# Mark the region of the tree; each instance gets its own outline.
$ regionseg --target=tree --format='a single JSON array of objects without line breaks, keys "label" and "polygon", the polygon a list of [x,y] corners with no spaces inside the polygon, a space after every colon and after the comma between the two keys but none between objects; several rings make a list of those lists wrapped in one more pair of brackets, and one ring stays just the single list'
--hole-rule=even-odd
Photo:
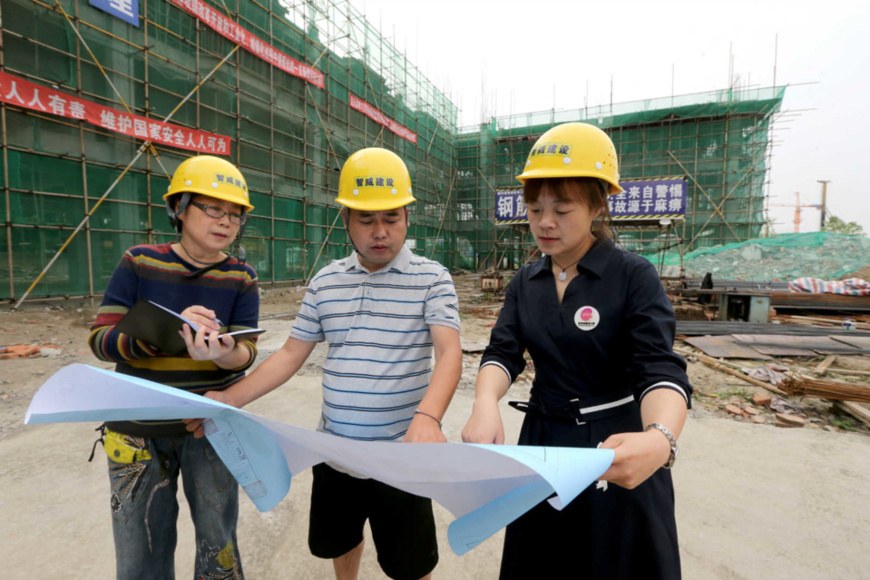
[{"label": "tree", "polygon": [[856,222],[846,222],[835,216],[831,215],[826,221],[823,231],[852,235],[864,235],[864,231],[862,226]]}]

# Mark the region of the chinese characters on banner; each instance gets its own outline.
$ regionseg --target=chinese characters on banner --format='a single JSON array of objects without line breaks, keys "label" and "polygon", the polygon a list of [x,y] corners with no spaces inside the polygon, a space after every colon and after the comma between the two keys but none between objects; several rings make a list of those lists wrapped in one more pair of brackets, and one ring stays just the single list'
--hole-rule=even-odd
[{"label": "chinese characters on banner", "polygon": [[[634,180],[620,182],[621,187],[626,191],[620,194],[608,197],[609,210],[613,220],[671,219],[684,218],[686,211],[687,182],[682,176],[656,179]],[[496,190],[495,224],[516,224],[527,223],[527,209],[522,196],[522,188]]]},{"label": "chinese characters on banner", "polygon": [[376,108],[351,94],[349,96],[349,106],[354,109],[364,114],[376,122],[386,127],[398,136],[416,144],[417,140],[417,135],[408,129],[388,118]]},{"label": "chinese characters on banner", "polygon": [[219,155],[229,155],[231,142],[230,137],[178,126],[140,116],[122,112],[45,87],[0,71],[0,101],[33,110],[77,120],[85,121],[96,126],[132,137],[183,149]]},{"label": "chinese characters on banner", "polygon": [[271,45],[263,41],[200,0],[171,0],[171,2],[198,18],[216,32],[230,41],[241,46],[259,58],[294,76],[298,77],[320,88],[324,88],[324,74],[311,67],[305,65]]},{"label": "chinese characters on banner", "polygon": [[685,179],[680,177],[634,180],[620,182],[621,187],[626,191],[608,198],[610,214],[613,220],[620,220],[681,218],[685,216],[686,210],[686,201],[687,183]]},{"label": "chinese characters on banner", "polygon": [[135,27],[139,27],[139,13],[138,0],[89,0],[89,4],[129,23]]},{"label": "chinese characters on banner", "polygon": [[495,224],[514,224],[527,223],[527,207],[524,201],[521,188],[496,190]]}]

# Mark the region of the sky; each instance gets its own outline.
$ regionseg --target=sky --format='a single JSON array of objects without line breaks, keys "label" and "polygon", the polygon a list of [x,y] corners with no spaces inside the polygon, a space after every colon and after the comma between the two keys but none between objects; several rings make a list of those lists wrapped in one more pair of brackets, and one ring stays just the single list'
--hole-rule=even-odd
[{"label": "sky", "polygon": [[[863,184],[865,167],[870,167],[870,2],[833,0],[822,3],[746,2],[647,2],[614,0],[604,2],[542,0],[520,2],[512,0],[352,0],[353,5],[460,107],[460,126],[476,124],[492,116],[610,104],[618,103],[727,88],[729,80],[741,86],[768,87],[774,83],[787,86],[782,114],[774,125],[774,149],[769,187],[770,203],[789,207],[770,207],[776,233],[794,232],[795,192],[799,192],[801,204],[820,204],[822,187],[818,180],[828,180],[828,213],[859,224],[870,235],[870,189]],[[819,231],[819,210],[803,207],[800,232]]]}]

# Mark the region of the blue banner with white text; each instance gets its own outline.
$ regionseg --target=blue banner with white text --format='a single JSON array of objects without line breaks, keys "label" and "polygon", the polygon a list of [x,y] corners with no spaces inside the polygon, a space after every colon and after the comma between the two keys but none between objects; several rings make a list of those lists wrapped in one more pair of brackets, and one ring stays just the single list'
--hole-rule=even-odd
[{"label": "blue banner with white text", "polygon": [[116,17],[123,20],[136,27],[139,27],[139,11],[138,0],[88,0],[91,5]]}]

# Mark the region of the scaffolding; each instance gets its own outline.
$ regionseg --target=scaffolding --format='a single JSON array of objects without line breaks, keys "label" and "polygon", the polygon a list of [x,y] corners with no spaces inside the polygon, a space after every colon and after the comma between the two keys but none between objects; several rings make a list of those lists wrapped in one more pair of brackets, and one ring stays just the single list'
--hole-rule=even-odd
[{"label": "scaffolding", "polygon": [[520,174],[532,145],[549,127],[566,122],[587,122],[608,132],[618,152],[621,179],[685,176],[688,185],[686,218],[674,226],[646,228],[620,223],[617,227],[621,246],[647,256],[673,244],[676,238],[682,251],[742,241],[759,236],[765,223],[764,206],[771,141],[771,126],[781,109],[785,86],[760,89],[725,90],[564,111],[548,111],[493,118],[479,126],[460,129],[457,143],[458,165],[457,194],[457,266],[470,269],[497,268],[511,269],[526,262],[535,250],[527,225],[495,226],[495,190],[516,187],[515,176]]},{"label": "scaffolding", "polygon": [[[553,124],[583,120],[605,129],[615,141],[624,178],[686,175],[689,209],[678,233],[689,249],[741,241],[759,234],[764,222],[763,205],[772,120],[781,106],[784,88],[723,91],[593,108],[495,117],[473,128],[457,128],[458,107],[346,0],[139,0],[138,28],[96,8],[85,0],[3,0],[0,10],[0,72],[64,94],[135,115],[231,138],[230,157],[246,177],[255,209],[250,215],[244,242],[248,258],[264,285],[307,280],[317,269],[351,251],[334,199],[341,167],[349,155],[362,147],[381,146],[396,152],[408,164],[417,201],[412,212],[409,244],[416,253],[438,260],[452,270],[519,266],[528,259],[532,244],[526,225],[496,226],[494,220],[495,189],[514,186],[533,142]],[[7,102],[0,105],[4,221],[0,239],[0,298],[100,295],[125,248],[138,244],[174,240],[162,199],[174,169],[193,152],[115,132],[88,123]],[[220,33],[221,27],[182,7],[200,3],[261,43],[280,51],[317,75],[319,83],[291,73]],[[660,244],[662,232],[626,231],[619,238],[630,250],[647,251]]]},{"label": "scaffolding", "polygon": [[[455,171],[456,106],[346,1],[235,0],[208,4],[258,39],[324,74],[322,90],[238,47],[170,0],[140,0],[140,24],[137,28],[93,7],[85,0],[3,0],[0,15],[2,26],[2,72],[120,111],[128,107],[138,116],[162,120],[208,75],[212,75],[175,114],[172,123],[232,137],[230,160],[239,166],[246,178],[255,210],[250,214],[244,245],[262,284],[307,279],[312,271],[351,251],[343,228],[333,228],[340,213],[333,202],[340,169],[349,154],[363,147],[380,146],[397,152],[407,163],[418,201],[408,236],[416,251],[451,266],[452,249],[446,234],[453,230],[445,203]],[[154,144],[125,171],[142,142],[89,124],[4,103],[2,107],[2,161],[4,216],[0,252],[0,298],[20,297],[54,257],[58,259],[32,291],[33,296],[91,296],[101,293],[124,250],[135,244],[164,242],[174,239],[162,201],[172,171],[192,153]],[[348,105],[352,95],[417,136],[414,143]],[[89,216],[81,234],[70,238],[83,216]],[[94,204],[109,190],[111,194],[91,216]]]}]

